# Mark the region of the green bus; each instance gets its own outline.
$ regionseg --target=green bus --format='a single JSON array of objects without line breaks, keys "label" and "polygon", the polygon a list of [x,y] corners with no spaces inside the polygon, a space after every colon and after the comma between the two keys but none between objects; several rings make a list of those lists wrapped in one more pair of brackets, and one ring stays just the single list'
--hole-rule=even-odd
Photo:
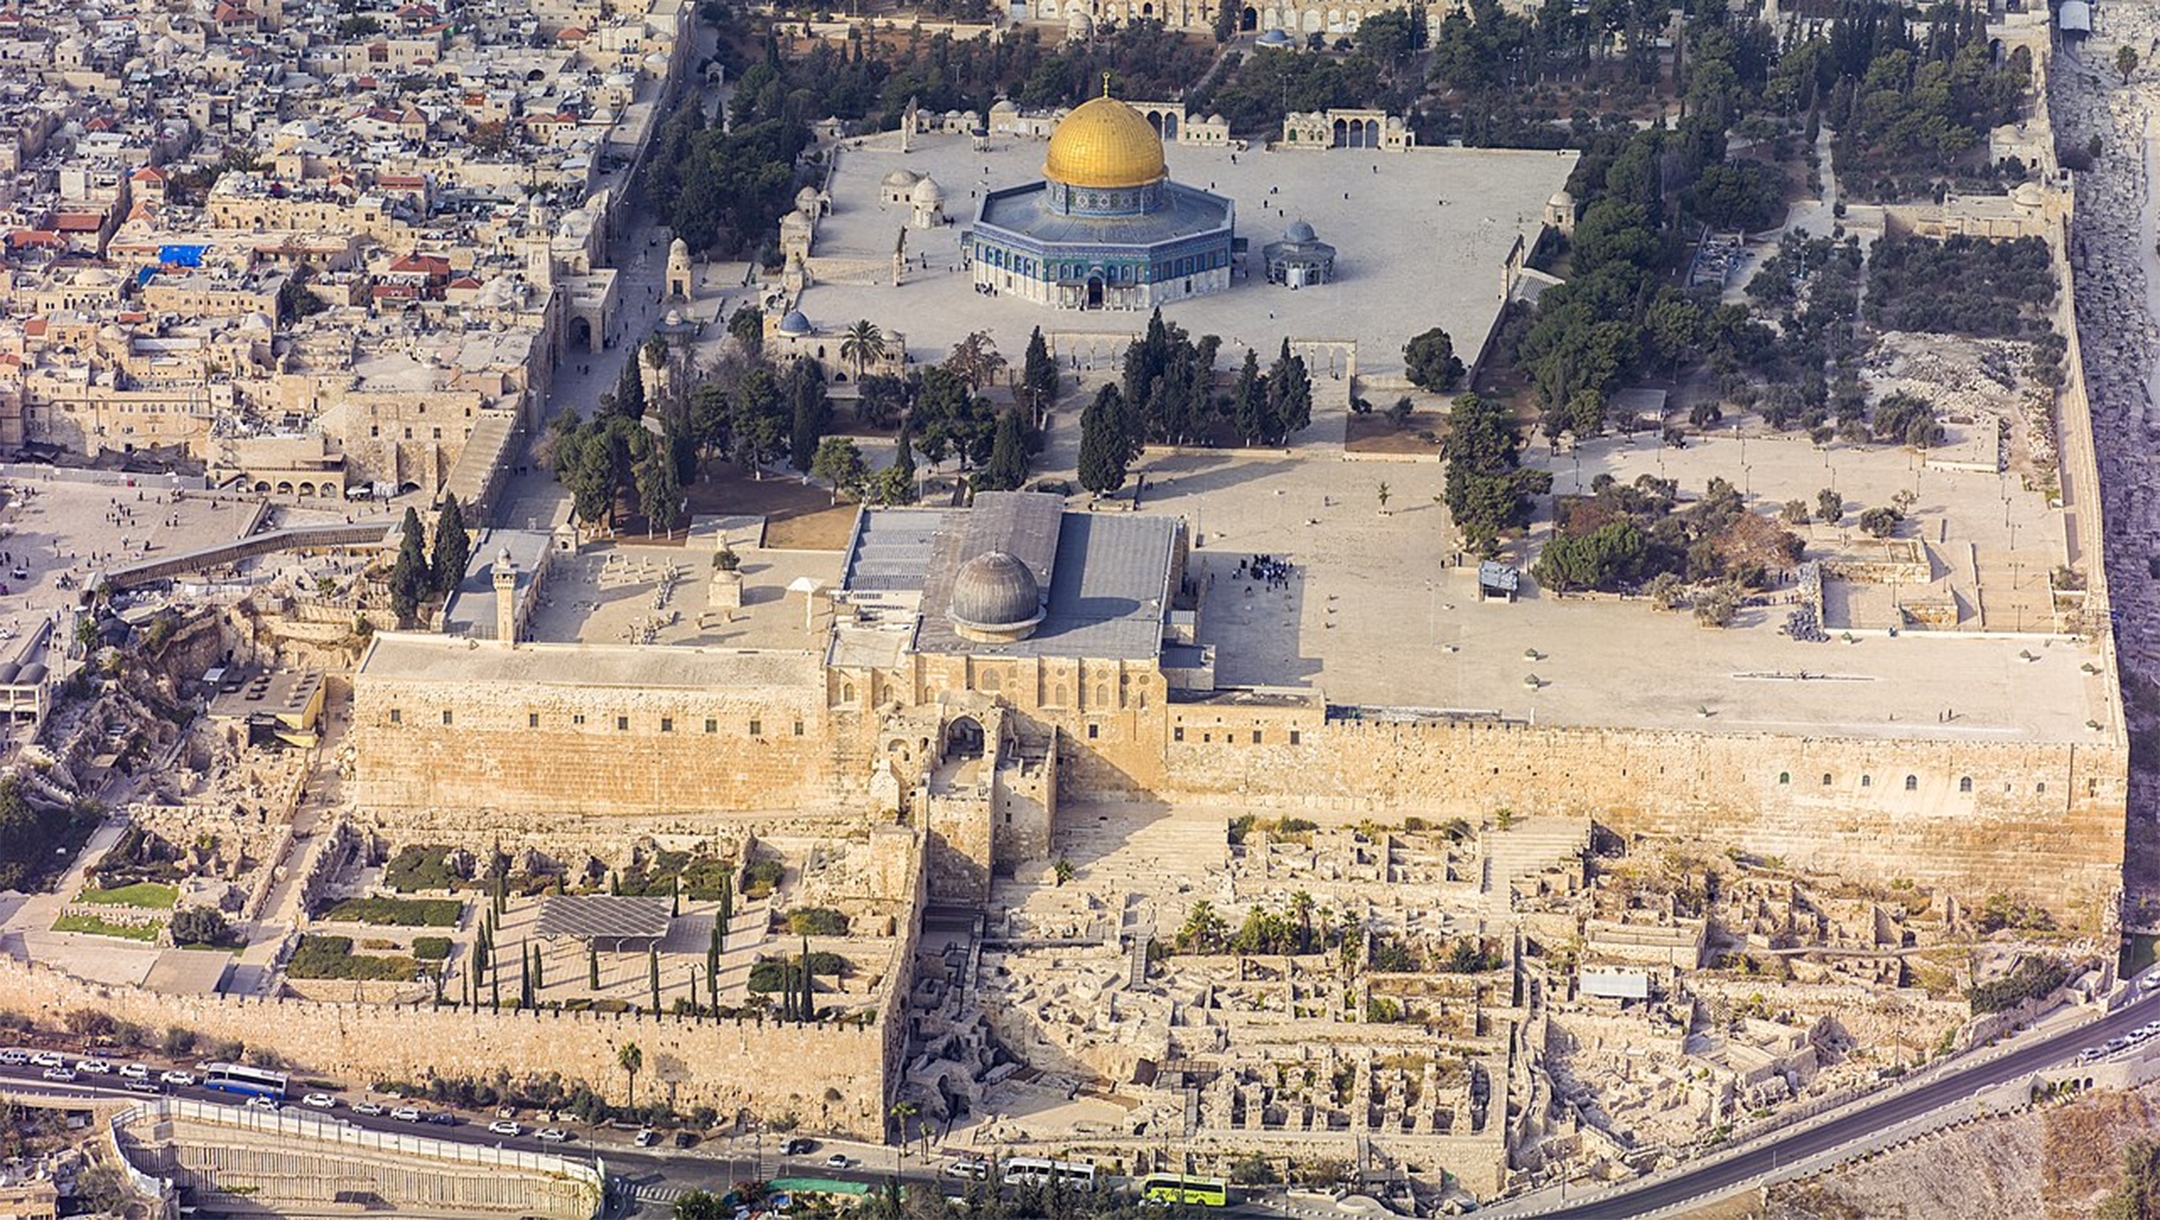
[{"label": "green bus", "polygon": [[1212,1207],[1223,1207],[1227,1205],[1226,1183],[1222,1179],[1177,1174],[1157,1173],[1143,1178],[1140,1189],[1142,1199],[1149,1203],[1164,1205],[1194,1204]]}]

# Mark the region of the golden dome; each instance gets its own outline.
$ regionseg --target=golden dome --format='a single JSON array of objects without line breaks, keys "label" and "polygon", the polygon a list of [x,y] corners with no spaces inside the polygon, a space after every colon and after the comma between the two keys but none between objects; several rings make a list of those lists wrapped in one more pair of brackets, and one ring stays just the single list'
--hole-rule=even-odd
[{"label": "golden dome", "polygon": [[1119,100],[1104,96],[1086,101],[1059,123],[1051,138],[1044,168],[1045,178],[1071,186],[1094,188],[1125,188],[1145,185],[1163,178],[1166,172],[1161,138],[1139,113]]}]

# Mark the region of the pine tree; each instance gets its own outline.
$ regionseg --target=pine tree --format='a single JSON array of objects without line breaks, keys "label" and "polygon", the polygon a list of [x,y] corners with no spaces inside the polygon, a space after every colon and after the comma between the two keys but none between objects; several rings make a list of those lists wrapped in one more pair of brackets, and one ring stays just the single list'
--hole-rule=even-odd
[{"label": "pine tree", "polygon": [[390,584],[393,611],[401,621],[411,620],[427,594],[432,578],[427,559],[423,528],[415,508],[408,506],[403,520],[400,547],[391,575]]},{"label": "pine tree", "polygon": [[1098,497],[1113,492],[1125,483],[1130,455],[1126,438],[1122,431],[1123,404],[1117,386],[1105,385],[1082,413],[1078,475],[1084,488]]},{"label": "pine tree", "polygon": [[1018,408],[999,413],[994,441],[989,460],[973,480],[977,491],[1015,491],[1024,483],[1027,473],[1026,444]]},{"label": "pine tree", "polygon": [[471,543],[456,496],[447,493],[437,519],[430,569],[435,594],[446,596],[456,589],[463,577],[470,557]]}]

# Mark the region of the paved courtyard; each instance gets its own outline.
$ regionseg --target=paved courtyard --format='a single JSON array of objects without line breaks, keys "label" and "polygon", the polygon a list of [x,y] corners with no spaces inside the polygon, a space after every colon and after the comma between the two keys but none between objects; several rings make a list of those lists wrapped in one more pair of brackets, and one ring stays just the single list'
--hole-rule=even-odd
[{"label": "paved courtyard", "polygon": [[[1196,334],[1221,335],[1229,363],[1248,345],[1270,355],[1284,337],[1356,339],[1360,373],[1400,374],[1402,344],[1434,324],[1446,329],[1466,356],[1481,343],[1499,309],[1502,265],[1517,239],[1534,240],[1546,200],[1563,186],[1576,158],[1573,153],[1441,148],[1395,153],[1366,150],[1270,152],[1172,144],[1165,153],[1172,179],[1224,195],[1236,203],[1239,235],[1251,243],[1243,265],[1253,272],[1225,293],[1167,306],[1164,315]],[[904,333],[916,360],[936,360],[970,331],[987,330],[1015,360],[1032,329],[1122,336],[1145,327],[1142,313],[1055,311],[1014,298],[978,295],[961,263],[960,243],[983,191],[1039,178],[1048,141],[999,135],[981,152],[964,136],[925,136],[904,155],[891,140],[838,151],[830,189],[834,209],[819,227],[812,260],[835,269],[803,294],[801,308],[817,327],[836,334],[859,317]],[[1263,282],[1259,249],[1301,218],[1337,247],[1337,282],[1295,292]],[[880,181],[896,167],[931,175],[943,187],[950,226],[929,230],[907,228],[908,208],[879,203]],[[891,285],[892,251],[904,230],[910,267],[900,288]]]}]

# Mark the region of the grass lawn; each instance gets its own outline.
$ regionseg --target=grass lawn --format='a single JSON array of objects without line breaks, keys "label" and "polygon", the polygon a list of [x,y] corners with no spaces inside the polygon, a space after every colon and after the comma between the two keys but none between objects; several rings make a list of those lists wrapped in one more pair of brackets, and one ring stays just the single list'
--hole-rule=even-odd
[{"label": "grass lawn", "polygon": [[171,910],[177,901],[177,888],[173,885],[154,882],[140,882],[112,889],[86,889],[76,899],[85,904],[120,906],[159,910]]},{"label": "grass lawn", "polygon": [[132,926],[110,923],[95,916],[77,915],[62,915],[53,926],[52,931],[80,933],[154,943],[158,938],[161,928],[155,924]]}]

